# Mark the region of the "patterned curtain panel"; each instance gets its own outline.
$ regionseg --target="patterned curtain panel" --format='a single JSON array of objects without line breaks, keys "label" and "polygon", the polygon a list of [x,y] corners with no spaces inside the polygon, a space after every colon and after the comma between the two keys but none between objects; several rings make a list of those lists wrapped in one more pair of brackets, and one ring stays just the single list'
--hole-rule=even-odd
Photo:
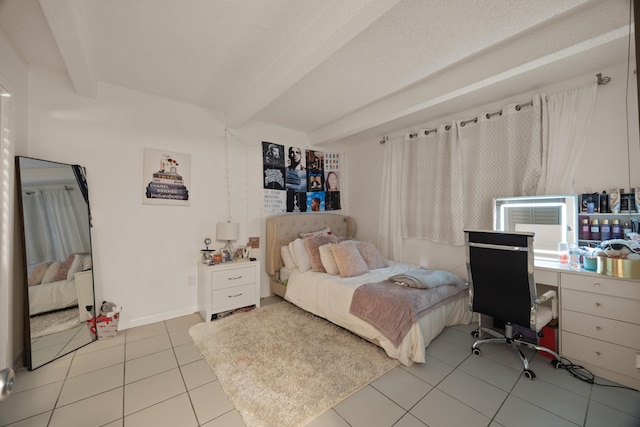
[{"label": "patterned curtain panel", "polygon": [[403,178],[406,174],[404,166],[403,152],[404,146],[404,138],[400,137],[387,141],[385,148],[382,176],[382,186],[381,190],[382,194],[378,238],[378,247],[382,254],[388,259],[400,261],[402,258],[402,251],[403,243],[401,229],[402,220],[401,199],[401,192],[397,189],[401,188]]}]

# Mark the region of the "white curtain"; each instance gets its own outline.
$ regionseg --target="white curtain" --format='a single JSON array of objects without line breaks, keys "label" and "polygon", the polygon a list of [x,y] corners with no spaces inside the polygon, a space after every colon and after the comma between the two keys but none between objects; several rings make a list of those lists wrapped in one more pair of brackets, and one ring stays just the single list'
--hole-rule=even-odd
[{"label": "white curtain", "polygon": [[28,194],[23,194],[23,201],[25,236],[25,242],[27,257],[31,265],[47,261],[64,261],[69,254],[80,252],[88,252],[90,248],[90,238],[85,227],[79,226],[84,221],[78,216],[82,214],[76,209],[68,190],[62,189],[29,191]]},{"label": "white curtain", "polygon": [[546,166],[541,183],[539,193],[544,194],[571,194],[575,192],[573,179],[577,165],[586,142],[595,103],[597,83],[593,82],[576,88],[569,91],[553,95],[547,97],[549,144],[544,155]]},{"label": "white curtain", "polygon": [[402,260],[402,246],[403,242],[401,230],[402,217],[401,210],[401,192],[399,191],[405,170],[403,164],[403,154],[404,138],[399,137],[388,140],[385,144],[385,148],[382,175],[382,185],[381,189],[382,195],[381,206],[379,220],[378,247],[381,253],[387,258],[393,260]]},{"label": "white curtain", "polygon": [[402,236],[406,238],[427,239],[437,242],[446,243],[455,240],[463,226],[462,216],[450,214],[463,211],[462,176],[462,156],[458,130],[455,125],[440,125],[436,131],[419,130],[417,137],[404,145],[403,153],[405,168],[402,177],[402,205],[404,214],[402,218]]}]

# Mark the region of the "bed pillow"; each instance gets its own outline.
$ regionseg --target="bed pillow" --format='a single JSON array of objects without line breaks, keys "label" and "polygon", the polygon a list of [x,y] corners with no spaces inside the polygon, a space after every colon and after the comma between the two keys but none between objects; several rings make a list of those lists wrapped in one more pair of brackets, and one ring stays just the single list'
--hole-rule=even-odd
[{"label": "bed pillow", "polygon": [[71,265],[68,270],[68,272],[66,278],[67,280],[71,280],[74,278],[74,274],[78,272],[82,271],[83,262],[84,260],[88,255],[89,254],[83,253],[81,254],[75,254],[75,256]]},{"label": "bed pillow", "polygon": [[328,274],[333,275],[339,275],[339,270],[332,252],[331,247],[334,245],[332,244],[321,245],[318,249],[323,267]]},{"label": "bed pillow", "polygon": [[76,256],[76,254],[72,254],[67,257],[67,258],[62,264],[58,272],[58,273],[53,280],[56,281],[67,280],[67,276],[70,268]]},{"label": "bed pillow", "polygon": [[295,265],[296,268],[297,266],[297,261],[295,249],[295,241],[296,240],[292,241],[288,244],[289,252]]},{"label": "bed pillow", "polygon": [[301,233],[299,234],[301,238],[306,238],[315,235],[326,235],[331,234],[330,228],[328,227],[326,227],[322,229],[314,232],[305,233]]},{"label": "bed pillow", "polygon": [[53,261],[49,266],[45,272],[45,273],[42,279],[41,284],[49,283],[52,282],[58,273],[62,264],[62,262],[58,261]]},{"label": "bed pillow", "polygon": [[304,239],[304,243],[308,253],[311,265],[311,270],[315,272],[325,272],[320,256],[318,247],[331,243],[336,243],[336,239],[333,235],[319,234],[310,236]]},{"label": "bed pillow", "polygon": [[290,246],[286,245],[281,247],[281,257],[285,267],[288,268],[295,268],[295,263],[290,252],[289,247]]},{"label": "bed pillow", "polygon": [[369,242],[358,242],[357,245],[359,251],[366,263],[369,269],[373,270],[374,269],[390,267],[389,266],[388,260],[381,254],[373,243]]},{"label": "bed pillow", "polygon": [[311,262],[307,251],[304,243],[304,239],[299,238],[294,241],[294,246],[295,258],[297,266],[299,271],[303,273],[311,269]]},{"label": "bed pillow", "polygon": [[82,270],[80,271],[87,271],[92,269],[92,259],[91,255],[87,255],[83,260],[82,265]]},{"label": "bed pillow", "polygon": [[330,246],[337,265],[340,277],[352,277],[361,275],[368,272],[369,268],[359,252],[355,241],[347,241]]},{"label": "bed pillow", "polygon": [[44,262],[37,265],[31,273],[28,278],[28,286],[40,285],[47,269],[51,263],[49,262]]}]

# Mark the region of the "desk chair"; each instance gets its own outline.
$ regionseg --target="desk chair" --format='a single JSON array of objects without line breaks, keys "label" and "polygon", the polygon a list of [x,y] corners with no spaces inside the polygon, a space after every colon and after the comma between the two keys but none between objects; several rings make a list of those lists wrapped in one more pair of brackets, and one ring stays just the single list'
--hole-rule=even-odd
[{"label": "desk chair", "polygon": [[[471,334],[475,337],[479,337],[481,332],[486,332],[496,338],[483,338],[476,340],[472,346],[472,352],[477,355],[481,355],[480,346],[486,343],[501,343],[510,345],[519,356],[524,366],[524,375],[529,379],[535,378],[535,374],[529,367],[529,362],[519,346],[523,346],[548,353],[554,358],[551,363],[557,368],[561,368],[560,356],[550,349],[522,340],[522,334],[513,334],[514,324],[530,328],[540,335],[541,329],[557,316],[557,305],[556,292],[551,290],[538,297],[533,276],[533,244],[534,232],[506,232],[465,230],[466,262],[470,285],[470,309],[474,312],[486,315],[505,322],[505,331],[503,335],[489,328],[482,327],[479,320],[479,328]],[[551,299],[551,308],[539,304]]]}]

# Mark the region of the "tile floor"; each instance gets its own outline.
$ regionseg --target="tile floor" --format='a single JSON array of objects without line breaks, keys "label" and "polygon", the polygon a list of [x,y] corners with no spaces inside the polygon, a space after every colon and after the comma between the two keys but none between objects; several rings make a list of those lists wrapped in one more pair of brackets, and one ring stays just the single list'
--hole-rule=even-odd
[{"label": "tile floor", "polygon": [[[624,389],[591,385],[575,379],[566,371],[553,369],[546,358],[535,356],[531,363],[537,377],[533,382],[522,377],[518,359],[507,346],[484,346],[482,356],[473,356],[469,350],[472,340],[469,326],[448,328],[428,346],[428,363],[396,368],[312,421],[310,427],[335,427],[358,426],[369,427],[506,426],[640,426],[640,393]],[[19,370],[12,395],[0,404],[0,425],[13,427],[170,426],[240,427],[244,424],[206,363],[192,343],[188,331],[190,326],[202,320],[195,314],[123,331],[115,338],[94,343],[32,372]],[[278,302],[275,297],[264,303]]]}]

